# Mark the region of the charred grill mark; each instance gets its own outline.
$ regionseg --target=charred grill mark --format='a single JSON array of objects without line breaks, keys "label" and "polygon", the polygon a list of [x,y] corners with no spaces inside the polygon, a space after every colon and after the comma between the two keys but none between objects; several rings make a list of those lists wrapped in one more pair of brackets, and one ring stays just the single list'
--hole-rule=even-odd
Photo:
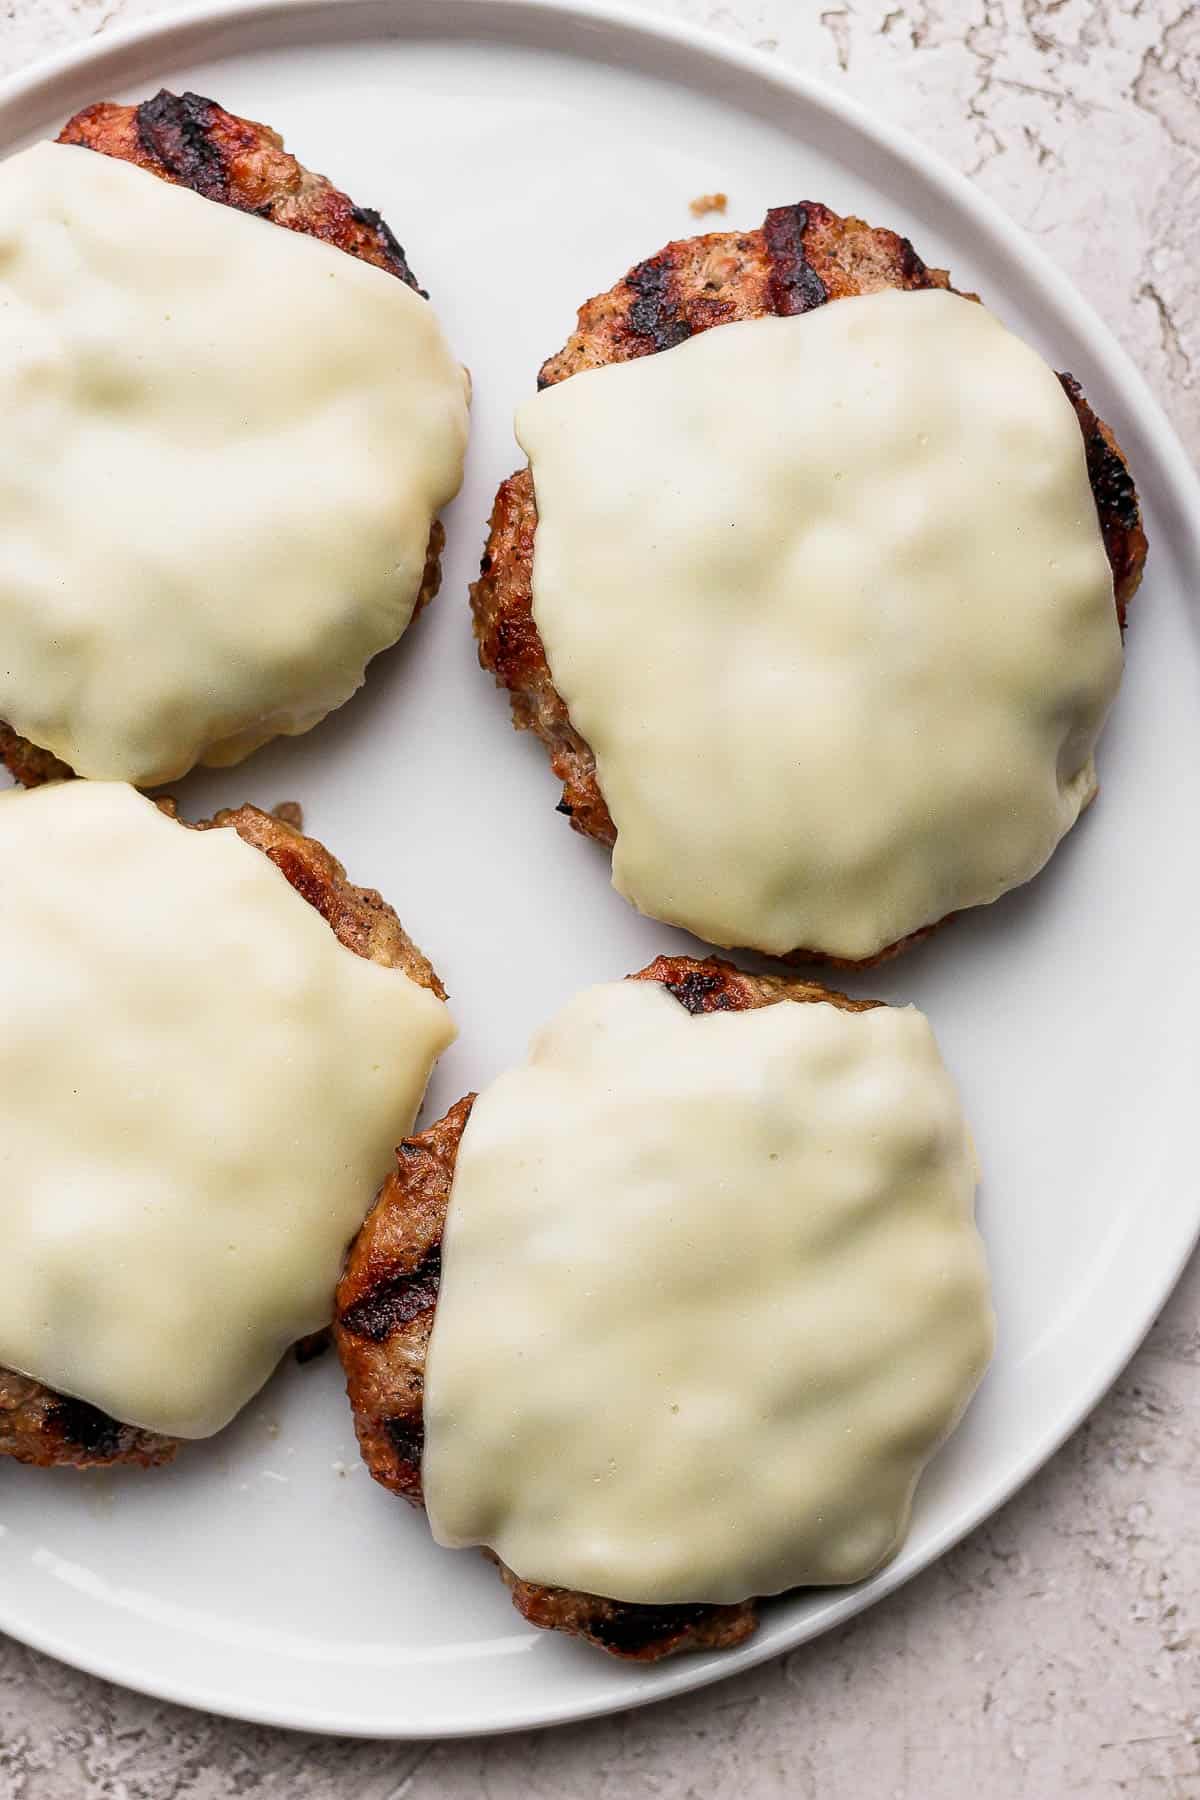
[{"label": "charred grill mark", "polygon": [[735,1010],[726,990],[726,982],[719,976],[695,971],[691,971],[678,981],[669,981],[662,983],[676,1000],[693,1016],[715,1010]]},{"label": "charred grill mark", "polygon": [[389,225],[377,210],[356,205],[351,207],[351,215],[354,221],[374,236],[395,273],[423,298],[428,299],[428,293],[419,287],[408,263],[405,251]]},{"label": "charred grill mark", "polygon": [[1086,465],[1105,549],[1112,570],[1118,616],[1124,630],[1127,604],[1138,584],[1147,549],[1135,484],[1117,445],[1090,406],[1078,382],[1067,372],[1057,376],[1076,414],[1084,444]]},{"label": "charred grill mark", "polygon": [[1135,486],[1123,459],[1106,439],[1085,399],[1080,385],[1071,374],[1063,372],[1058,376],[1061,385],[1080,417],[1089,477],[1102,519],[1109,519],[1124,531],[1136,531],[1141,523]]},{"label": "charred grill mark", "polygon": [[665,350],[687,340],[693,329],[679,311],[679,298],[671,259],[665,254],[650,259],[636,266],[626,280],[636,296],[629,310],[628,320],[631,333],[648,340],[653,352]]},{"label": "charred grill mark", "polygon": [[114,1457],[120,1453],[126,1428],[101,1410],[81,1400],[64,1397],[55,1402],[47,1414],[47,1424],[77,1448],[95,1457]]},{"label": "charred grill mark", "polygon": [[1087,460],[1098,507],[1124,531],[1137,530],[1140,520],[1135,486],[1127,467],[1118,453],[1108,444],[1097,430],[1086,442]]},{"label": "charred grill mark", "polygon": [[768,210],[764,221],[763,232],[770,264],[769,282],[773,311],[779,316],[790,316],[807,312],[828,301],[828,293],[824,283],[808,260],[804,244],[804,237],[808,224],[808,207],[804,204]]},{"label": "charred grill mark", "polygon": [[615,1654],[633,1655],[644,1649],[662,1644],[665,1640],[682,1635],[691,1627],[706,1622],[717,1609],[702,1605],[661,1606],[612,1603],[586,1620],[583,1626],[584,1634]]},{"label": "charred grill mark", "polygon": [[415,1418],[399,1416],[388,1419],[384,1426],[387,1437],[398,1459],[403,1463],[419,1471],[423,1454],[424,1440],[423,1421],[419,1413]]},{"label": "charred grill mark", "polygon": [[[424,298],[402,246],[378,210],[356,205],[325,179],[303,169],[284,149],[275,132],[226,112],[212,100],[191,92],[178,96],[165,89],[130,112],[136,143],[150,170],[217,202],[326,241],[396,276]],[[129,154],[114,140],[115,127],[82,113],[66,127],[63,137],[118,156]],[[121,114],[125,108],[105,108],[104,112]]]},{"label": "charred grill mark", "polygon": [[441,1267],[441,1249],[439,1243],[430,1249],[414,1269],[399,1272],[380,1281],[341,1313],[340,1322],[342,1330],[377,1343],[385,1340],[401,1327],[435,1305],[440,1281]]},{"label": "charred grill mark", "polygon": [[172,176],[204,197],[227,204],[236,204],[230,197],[227,165],[211,133],[217,111],[215,103],[190,91],[179,97],[162,88],[156,96],[137,107],[137,130],[143,149]]},{"label": "charred grill mark", "polygon": [[902,281],[906,287],[921,288],[928,285],[928,268],[908,238],[899,238],[899,264]]}]

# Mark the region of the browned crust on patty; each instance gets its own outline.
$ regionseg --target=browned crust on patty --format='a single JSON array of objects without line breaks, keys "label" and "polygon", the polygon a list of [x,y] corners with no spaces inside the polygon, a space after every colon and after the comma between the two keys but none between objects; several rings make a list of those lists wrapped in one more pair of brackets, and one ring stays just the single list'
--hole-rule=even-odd
[{"label": "browned crust on patty", "polygon": [[282,137],[270,127],[229,113],[215,102],[190,91],[178,96],[165,89],[136,107],[102,102],[84,108],[65,125],[57,141],[80,146],[134,164],[173,184],[184,186],[204,197],[324,241],[403,280],[414,291],[421,292],[401,246],[377,211],[358,206],[324,176],[310,172],[284,149]]},{"label": "browned crust on patty", "polygon": [[0,720],[0,760],[19,784],[28,788],[51,782],[74,778],[74,771],[51,752],[35,745],[12,729],[9,725]]},{"label": "browned crust on patty", "polygon": [[351,884],[342,864],[318,841],[277,817],[249,804],[222,811],[191,829],[231,828],[273,862],[296,891],[319,912],[347,950],[384,967],[400,969],[410,979],[444,1000],[447,994],[434,969],[403,928],[398,915],[376,890]]},{"label": "browned crust on patty", "polygon": [[[337,1295],[333,1336],[344,1367],[361,1453],[374,1479],[417,1507],[422,1504],[423,1400],[424,1365],[440,1284],[442,1235],[459,1144],[476,1096],[468,1095],[430,1128],[398,1146],[397,1161],[350,1252]],[[647,1663],[686,1650],[724,1648],[740,1643],[757,1628],[758,1604],[669,1606],[636,1605],[523,1581],[493,1557],[519,1611],[535,1625],[579,1636],[616,1656]],[[878,1002],[851,999],[814,983],[776,976],[749,974],[718,958],[660,957],[630,979],[660,982],[691,1014],[748,1010],[785,1002],[829,1002],[847,1011],[868,1011]]]},{"label": "browned crust on patty", "polygon": [[123,1465],[150,1467],[173,1459],[179,1441],[124,1424],[90,1404],[61,1394],[14,1371],[0,1368],[0,1453],[28,1465],[42,1467],[58,1466],[85,1469]]},{"label": "browned crust on patty", "polygon": [[[375,890],[352,885],[342,866],[321,843],[280,819],[248,804],[188,827],[195,830],[230,829],[269,858],[301,896],[321,914],[342,944],[355,954],[403,973],[444,1000],[446,993],[434,969],[405,931],[397,915]],[[127,1425],[85,1402],[62,1395],[22,1375],[0,1368],[0,1453],[32,1465],[89,1468],[128,1464],[146,1467],[171,1459],[180,1441]],[[159,802],[164,810],[174,815],[173,802]]]},{"label": "browned crust on patty", "polygon": [[[66,124],[57,140],[132,163],[175,185],[187,187],[206,198],[267,219],[280,226],[319,239],[398,278],[425,297],[392,230],[375,210],[358,206],[324,176],[310,172],[283,148],[283,139],[270,127],[232,115],[211,100],[189,92],[179,96],[164,90],[136,107],[100,102],[83,109]],[[74,774],[68,765],[0,722],[0,760],[21,785],[32,786]],[[413,618],[437,595],[441,578],[440,559],[446,536],[440,521],[432,523],[424,570]]]},{"label": "browned crust on patty", "polygon": [[[947,271],[927,267],[906,238],[811,202],[769,211],[760,230],[716,233],[671,243],[580,309],[577,328],[563,349],[542,366],[538,387],[549,386],[578,372],[663,351],[702,331],[736,320],[803,313],[829,301],[888,289],[951,288]],[[554,683],[532,609],[532,575],[537,513],[531,472],[525,467],[502,483],[496,495],[479,579],[470,591],[480,662],[510,694],[514,726],[533,731],[545,744],[563,793],[559,806],[575,829],[611,848],[617,832],[597,779],[593,752],[574,727]],[[1095,415],[1072,376],[1059,376],[1079,419],[1102,536],[1113,573],[1117,614],[1124,629],[1126,608],[1140,581],[1147,548],[1134,484],[1111,430]],[[860,964],[799,947],[783,960],[818,961],[846,967],[870,966],[930,934],[933,923]]]},{"label": "browned crust on patty", "polygon": [[905,238],[852,217],[843,218],[815,202],[770,210],[760,228],[746,233],[718,232],[672,242],[656,255],[635,266],[612,289],[583,303],[576,328],[563,349],[543,364],[537,384],[541,389],[588,369],[634,359],[670,348],[707,329],[739,320],[804,313],[830,300],[888,289],[949,288],[947,271],[928,268]]}]

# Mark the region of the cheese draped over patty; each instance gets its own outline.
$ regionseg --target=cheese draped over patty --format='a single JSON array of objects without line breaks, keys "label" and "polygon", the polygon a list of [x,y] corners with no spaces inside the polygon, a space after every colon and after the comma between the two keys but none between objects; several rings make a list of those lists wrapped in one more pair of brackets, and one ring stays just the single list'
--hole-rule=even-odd
[{"label": "cheese draped over patty", "polygon": [[231,764],[276,735],[304,732],[357,690],[368,660],[403,633],[419,595],[432,517],[459,489],[467,430],[467,386],[428,304],[399,280],[324,243],[206,199],[131,165],[79,147],[43,143],[0,163],[0,719],[83,774],[148,785],[181,777],[196,763]]},{"label": "cheese draped over patty", "polygon": [[267,858],[230,829],[186,830],[127,785],[85,782],[0,794],[0,986],[5,1029],[0,1040],[0,1362],[131,1424],[188,1438],[213,1434],[259,1389],[291,1342],[328,1323],[343,1255],[413,1121],[435,1058],[455,1035],[444,1004],[401,972],[355,956]]},{"label": "cheese draped over patty", "polygon": [[534,397],[518,413],[517,434],[531,461],[538,510],[532,607],[555,685],[596,758],[597,778],[617,829],[613,882],[640,910],[719,944],[866,958],[959,908],[988,902],[1037,873],[1096,790],[1093,749],[1120,680],[1122,654],[1112,586],[1075,413],[1051,368],[981,306],[945,291],[887,292],[832,302],[804,316],[729,323],[658,355],[579,374]]},{"label": "cheese draped over patty", "polygon": [[446,1546],[488,1545],[521,1578],[636,1603],[731,1603],[805,1584],[849,1583],[871,1573],[900,1546],[920,1470],[959,1417],[990,1358],[992,1323],[983,1253],[973,1220],[975,1157],[956,1094],[925,1017],[913,1008],[848,1013],[822,1002],[692,1017],[662,986],[633,981],[593,987],[575,998],[534,1040],[527,1063],[500,1077],[477,1100],[459,1147],[444,1236],[442,1280],[425,1375],[423,1491],[435,1537]]}]

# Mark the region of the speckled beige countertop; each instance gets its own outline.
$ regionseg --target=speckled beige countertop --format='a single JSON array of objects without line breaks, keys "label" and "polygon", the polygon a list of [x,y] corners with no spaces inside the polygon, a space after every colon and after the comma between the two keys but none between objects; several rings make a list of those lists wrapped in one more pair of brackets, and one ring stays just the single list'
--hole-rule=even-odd
[{"label": "speckled beige countertop", "polygon": [[[384,1800],[734,1800],[1066,1800],[1066,1796],[1200,1797],[1200,1269],[1195,1263],[1136,1361],[1086,1426],[1016,1500],[935,1568],[846,1628],[734,1681],[681,1701],[582,1727],[486,1742],[418,1746],[320,1740],[224,1722],[124,1693],[0,1639],[0,1800]],[[977,179],[1077,282],[1139,362],[1193,452],[1200,450],[1200,295],[1200,8],[1168,0],[827,0],[644,0],[798,64],[859,95]],[[0,72],[125,20],[168,9],[164,0],[0,0]]]}]

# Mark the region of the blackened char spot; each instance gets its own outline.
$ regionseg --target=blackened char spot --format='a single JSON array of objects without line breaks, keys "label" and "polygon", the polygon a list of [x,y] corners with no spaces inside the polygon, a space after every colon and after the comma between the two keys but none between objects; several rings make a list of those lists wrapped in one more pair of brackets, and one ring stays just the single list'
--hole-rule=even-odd
[{"label": "blackened char spot", "polygon": [[393,1417],[385,1422],[385,1430],[398,1458],[403,1462],[419,1468],[423,1454],[424,1432],[422,1418]]},{"label": "blackened char spot", "polygon": [[808,223],[808,210],[804,204],[772,209],[765,216],[763,231],[770,261],[770,287],[773,312],[781,317],[802,314],[826,302],[828,295],[824,283],[808,261],[804,246],[804,236]]},{"label": "blackened char spot", "polygon": [[1096,432],[1087,447],[1089,472],[1098,507],[1104,519],[1113,519],[1125,532],[1137,529],[1139,522],[1139,511],[1135,485],[1127,467],[1118,453],[1106,442],[1101,433]]},{"label": "blackened char spot", "polygon": [[901,238],[900,243],[899,259],[902,278],[907,286],[916,288],[927,285],[927,266],[908,238]]},{"label": "blackened char spot", "polygon": [[428,299],[428,294],[419,287],[409,265],[403,248],[390,227],[376,209],[354,206],[351,213],[355,221],[373,233],[384,248],[395,273],[424,298]]},{"label": "blackened char spot", "polygon": [[440,1279],[441,1245],[435,1245],[415,1268],[395,1274],[378,1283],[340,1315],[340,1323],[344,1330],[374,1342],[382,1342],[401,1326],[407,1324],[436,1303]]},{"label": "blackened char spot", "polygon": [[1111,521],[1125,531],[1137,530],[1140,518],[1135,485],[1127,467],[1121,457],[1107,441],[1096,423],[1078,382],[1068,373],[1061,373],[1058,379],[1082,420],[1089,420],[1084,426],[1085,453],[1089,477],[1102,523],[1106,525]]},{"label": "blackened char spot", "polygon": [[555,809],[558,813],[572,818],[574,811],[573,805],[564,799],[558,802]]},{"label": "blackened char spot", "polygon": [[628,314],[629,327],[634,334],[649,340],[655,352],[665,350],[686,340],[691,334],[691,327],[679,311],[674,295],[673,272],[669,261],[663,257],[656,257],[643,262],[632,270],[627,279],[636,296]]},{"label": "blackened char spot", "polygon": [[62,1398],[56,1402],[47,1415],[47,1423],[73,1445],[93,1456],[115,1456],[120,1452],[125,1428],[109,1415],[85,1402],[71,1398]]},{"label": "blackened char spot", "polygon": [[221,153],[210,134],[216,109],[215,103],[190,91],[179,97],[164,89],[137,108],[138,135],[144,149],[180,182],[209,199],[229,203],[227,172]]},{"label": "blackened char spot", "polygon": [[705,1620],[713,1609],[704,1605],[662,1606],[630,1604],[611,1604],[607,1611],[598,1613],[588,1620],[584,1628],[587,1636],[608,1649],[629,1655],[684,1633],[688,1628]]},{"label": "blackened char spot", "polygon": [[733,1010],[721,977],[691,971],[678,982],[668,982],[664,984],[672,995],[690,1014],[695,1015],[715,1010]]}]

